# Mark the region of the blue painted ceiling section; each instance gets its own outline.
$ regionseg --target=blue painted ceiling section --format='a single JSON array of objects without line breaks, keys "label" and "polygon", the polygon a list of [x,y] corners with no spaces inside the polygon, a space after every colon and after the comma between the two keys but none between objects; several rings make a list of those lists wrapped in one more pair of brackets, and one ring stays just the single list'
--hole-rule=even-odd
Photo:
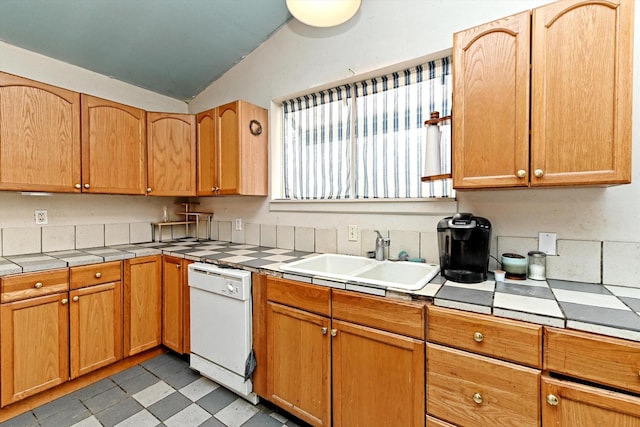
[{"label": "blue painted ceiling section", "polygon": [[0,40],[25,49],[112,77],[116,79],[178,99],[188,101],[255,49],[291,17],[283,0],[0,0]]}]

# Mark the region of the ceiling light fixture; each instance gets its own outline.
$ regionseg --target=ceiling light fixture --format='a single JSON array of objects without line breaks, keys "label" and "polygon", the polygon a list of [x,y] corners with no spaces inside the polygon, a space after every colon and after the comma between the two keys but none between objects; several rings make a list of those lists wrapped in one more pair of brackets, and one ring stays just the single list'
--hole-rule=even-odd
[{"label": "ceiling light fixture", "polygon": [[289,10],[294,17],[305,24],[315,27],[330,27],[339,25],[347,21],[353,17],[361,6],[361,0],[286,0],[286,4]]}]

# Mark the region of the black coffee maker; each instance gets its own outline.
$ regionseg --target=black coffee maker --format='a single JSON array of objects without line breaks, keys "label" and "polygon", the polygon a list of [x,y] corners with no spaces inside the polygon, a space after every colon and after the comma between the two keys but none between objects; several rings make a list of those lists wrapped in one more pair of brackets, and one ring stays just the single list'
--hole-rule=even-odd
[{"label": "black coffee maker", "polygon": [[437,224],[440,266],[442,276],[450,280],[463,283],[478,283],[486,280],[489,260],[489,250],[491,235],[491,224],[486,218],[476,217],[469,213],[458,213],[453,216],[444,218]]}]

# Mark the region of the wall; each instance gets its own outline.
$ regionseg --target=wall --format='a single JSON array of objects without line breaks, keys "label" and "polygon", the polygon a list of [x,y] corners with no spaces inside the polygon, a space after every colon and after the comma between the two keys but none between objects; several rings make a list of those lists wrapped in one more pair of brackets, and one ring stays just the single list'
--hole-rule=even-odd
[{"label": "wall", "polygon": [[[517,1],[424,0],[366,0],[353,20],[339,27],[330,29],[315,29],[291,20],[260,47],[189,103],[190,111],[197,112],[240,97],[271,109],[271,123],[277,125],[279,110],[273,101],[346,79],[353,79],[370,72],[447,49],[452,46],[452,33],[485,22],[545,4],[550,1],[521,0]],[[537,238],[538,231],[557,232],[559,240],[592,241],[600,248],[600,241],[640,242],[640,192],[639,159],[640,121],[634,118],[633,184],[607,188],[595,188],[458,192],[458,209],[489,218],[493,223],[495,235]],[[364,228],[378,227],[387,230],[434,230],[436,217],[365,214],[351,215],[338,213],[309,215],[297,213],[272,212],[268,201],[255,201],[245,204],[229,198],[205,201],[216,213],[217,219],[230,220],[235,216],[266,224],[309,225],[338,229],[338,251],[349,253],[359,251],[359,246],[340,243],[346,241],[347,224],[360,224]],[[640,65],[637,60],[640,55],[640,31],[635,32],[634,111],[638,111]],[[277,152],[278,135],[271,132],[271,155]],[[636,7],[635,23],[640,23],[640,7]],[[498,251],[494,240],[494,255]]]}]

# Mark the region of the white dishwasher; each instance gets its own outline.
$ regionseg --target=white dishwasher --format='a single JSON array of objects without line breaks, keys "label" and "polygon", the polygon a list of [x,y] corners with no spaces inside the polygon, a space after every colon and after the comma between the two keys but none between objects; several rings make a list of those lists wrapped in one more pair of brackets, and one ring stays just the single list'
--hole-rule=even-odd
[{"label": "white dishwasher", "polygon": [[202,263],[191,263],[189,267],[188,275],[190,291],[191,341],[190,367],[223,386],[229,389],[254,404],[258,403],[258,397],[252,390],[251,374],[255,365],[252,348],[251,272]]}]

